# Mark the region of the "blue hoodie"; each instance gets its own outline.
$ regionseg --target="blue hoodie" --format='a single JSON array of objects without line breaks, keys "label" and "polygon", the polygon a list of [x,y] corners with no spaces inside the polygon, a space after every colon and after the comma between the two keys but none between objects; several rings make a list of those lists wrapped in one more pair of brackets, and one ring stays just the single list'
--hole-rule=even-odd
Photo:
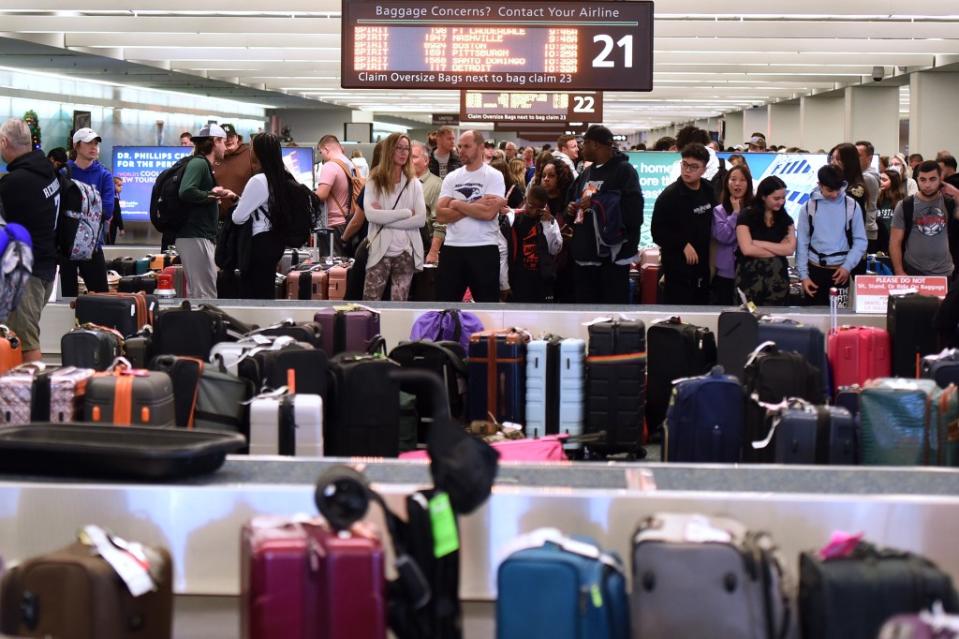
[{"label": "blue hoodie", "polygon": [[103,222],[97,244],[97,248],[101,248],[103,244],[103,229],[109,227],[106,223],[112,218],[114,210],[115,189],[111,172],[96,160],[86,169],[82,169],[71,159],[68,163],[72,178],[98,189],[101,195],[102,203],[102,218]]},{"label": "blue hoodie", "polygon": [[[846,229],[847,206],[844,185],[839,191],[839,195],[834,199],[825,198],[817,185],[811,193],[809,202],[801,209],[797,229],[797,242],[796,263],[801,279],[809,278],[809,260],[819,263],[819,256],[810,251],[810,243],[818,254],[824,255],[849,251],[844,255],[824,258],[827,266],[841,266],[851,272],[863,258],[867,247],[867,241],[862,212],[858,204],[854,202],[854,210],[852,216],[852,227],[853,247],[848,247]],[[810,206],[815,206],[813,237],[809,238],[809,218],[808,211]]]}]

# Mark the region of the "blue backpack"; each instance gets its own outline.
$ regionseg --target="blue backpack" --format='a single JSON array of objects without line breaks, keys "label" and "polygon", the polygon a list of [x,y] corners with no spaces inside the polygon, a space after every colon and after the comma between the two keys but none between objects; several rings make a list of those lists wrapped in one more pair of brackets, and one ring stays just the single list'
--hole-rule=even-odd
[{"label": "blue backpack", "polygon": [[627,639],[630,635],[628,600],[622,562],[616,554],[604,551],[590,539],[565,537],[557,529],[540,529],[513,542],[509,547],[515,549],[499,566],[497,580],[497,639]]},{"label": "blue backpack", "polygon": [[675,380],[669,407],[664,425],[662,459],[669,462],[738,463],[743,445],[744,429],[743,407],[744,403],[742,386],[736,377],[724,374],[723,366],[715,366],[708,375]]},{"label": "blue backpack", "polygon": [[621,205],[621,192],[617,190],[611,190],[600,192],[592,196],[590,207],[595,233],[597,248],[597,253],[599,257],[615,259],[619,249],[625,241],[626,235]]},{"label": "blue backpack", "polygon": [[0,216],[0,322],[5,321],[10,313],[17,308],[32,272],[33,264],[32,239],[26,228],[19,224],[7,224],[2,216]]}]

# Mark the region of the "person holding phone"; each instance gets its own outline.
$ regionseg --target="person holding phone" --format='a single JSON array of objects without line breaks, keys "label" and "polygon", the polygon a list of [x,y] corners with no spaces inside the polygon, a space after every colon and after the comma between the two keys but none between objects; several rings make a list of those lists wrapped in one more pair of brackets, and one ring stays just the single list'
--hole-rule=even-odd
[{"label": "person holding phone", "polygon": [[556,257],[563,249],[563,240],[558,222],[548,208],[548,193],[542,185],[532,185],[527,193],[525,207],[510,212],[512,241],[508,262],[509,284],[512,301],[523,303],[544,303],[553,301],[556,276]]}]

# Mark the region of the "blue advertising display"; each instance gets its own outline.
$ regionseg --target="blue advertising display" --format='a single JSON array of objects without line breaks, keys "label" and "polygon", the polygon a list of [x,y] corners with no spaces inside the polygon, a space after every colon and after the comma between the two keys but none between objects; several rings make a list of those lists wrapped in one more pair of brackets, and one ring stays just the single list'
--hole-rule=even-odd
[{"label": "blue advertising display", "polygon": [[[795,220],[817,182],[817,171],[828,162],[828,155],[822,154],[740,153],[746,160],[753,179],[754,190],[761,180],[774,174],[787,184],[786,208],[791,217]],[[650,228],[655,200],[664,189],[678,178],[679,152],[628,152],[628,158],[637,171],[644,198],[644,221],[640,241],[640,247],[653,245]],[[723,152],[717,155],[728,162],[728,157],[733,153]]]},{"label": "blue advertising display", "polygon": [[[178,159],[192,153],[192,148],[175,146],[119,146],[113,148],[113,176],[123,178],[124,184],[120,202],[124,222],[148,222],[150,198],[154,183],[159,174],[174,164]],[[313,189],[313,149],[309,147],[283,147],[282,152],[284,163],[297,180]]]}]

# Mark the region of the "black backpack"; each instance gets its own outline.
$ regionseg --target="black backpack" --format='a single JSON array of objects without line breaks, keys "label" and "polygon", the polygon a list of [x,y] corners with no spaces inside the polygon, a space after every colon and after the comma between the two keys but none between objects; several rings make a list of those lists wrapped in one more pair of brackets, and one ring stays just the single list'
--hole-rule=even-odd
[{"label": "black backpack", "polygon": [[149,214],[151,222],[157,230],[164,233],[177,231],[184,226],[188,218],[188,208],[181,203],[179,196],[179,188],[189,161],[195,157],[191,155],[182,158],[169,168],[160,173],[154,184],[151,194]]},{"label": "black backpack", "polygon": [[285,183],[287,204],[289,208],[289,223],[284,233],[284,245],[291,248],[300,248],[308,242],[310,235],[319,225],[323,209],[323,203],[315,193],[308,187],[294,180],[291,176]]}]

